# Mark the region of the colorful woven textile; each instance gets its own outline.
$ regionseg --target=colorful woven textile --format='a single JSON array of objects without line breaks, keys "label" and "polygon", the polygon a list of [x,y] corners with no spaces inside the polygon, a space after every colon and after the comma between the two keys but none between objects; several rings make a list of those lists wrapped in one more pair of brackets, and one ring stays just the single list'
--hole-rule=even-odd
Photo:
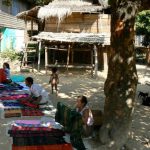
[{"label": "colorful woven textile", "polygon": [[21,110],[19,109],[15,109],[13,110],[5,110],[4,112],[4,116],[5,118],[16,117],[21,117]]},{"label": "colorful woven textile", "polygon": [[35,146],[16,146],[12,145],[12,150],[73,150],[72,146],[70,145],[72,144],[70,144],[66,143],[68,144],[63,144],[49,145]]},{"label": "colorful woven textile", "polygon": [[16,120],[14,124],[16,125],[14,126],[28,127],[41,127],[41,121],[39,120]]},{"label": "colorful woven textile", "polygon": [[0,90],[2,91],[6,91],[19,90],[23,89],[23,85],[22,87],[21,85],[14,82],[8,84],[4,84],[4,88]]},{"label": "colorful woven textile", "polygon": [[35,136],[33,137],[13,137],[13,145],[18,146],[25,146],[40,145],[45,145],[60,144],[64,144],[66,143],[64,139],[62,138],[64,137],[60,137],[44,136]]},{"label": "colorful woven textile", "polygon": [[27,99],[20,101],[21,104],[25,106],[27,106],[33,108],[39,108],[39,105],[31,103],[28,101],[27,100]]},{"label": "colorful woven textile", "polygon": [[22,105],[18,102],[14,100],[12,101],[4,101],[2,102],[5,108],[6,107],[11,107],[9,108],[14,107],[22,107]]},{"label": "colorful woven textile", "polygon": [[22,116],[44,116],[44,113],[40,110],[36,110],[24,109],[26,110],[22,110]]},{"label": "colorful woven textile", "polygon": [[19,136],[24,137],[39,136],[49,136],[60,137],[65,135],[65,134],[62,130],[50,128],[51,127],[31,127],[31,124],[29,127],[15,126],[13,125],[11,129],[12,130],[8,130],[8,134],[10,134],[10,136],[15,137],[21,137]]},{"label": "colorful woven textile", "polygon": [[17,94],[13,95],[9,95],[0,97],[0,100],[6,100],[4,101],[8,100],[6,101],[11,100],[17,100],[21,98],[25,98],[29,96],[28,94]]}]

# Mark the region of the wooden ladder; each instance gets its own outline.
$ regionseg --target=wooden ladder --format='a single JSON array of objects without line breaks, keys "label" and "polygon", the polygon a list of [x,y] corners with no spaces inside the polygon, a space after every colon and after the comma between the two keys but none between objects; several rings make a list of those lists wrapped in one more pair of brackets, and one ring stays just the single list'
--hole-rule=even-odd
[{"label": "wooden ladder", "polygon": [[20,68],[20,70],[27,70],[32,69],[32,73],[34,70],[36,57],[37,55],[38,42],[34,41],[31,41],[27,43],[26,47],[23,52],[21,63]]}]

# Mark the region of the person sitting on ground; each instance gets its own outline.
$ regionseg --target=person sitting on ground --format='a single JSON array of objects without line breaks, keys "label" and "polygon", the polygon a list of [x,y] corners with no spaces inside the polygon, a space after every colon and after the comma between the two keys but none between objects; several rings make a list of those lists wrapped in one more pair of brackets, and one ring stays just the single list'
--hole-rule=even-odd
[{"label": "person sitting on ground", "polygon": [[4,63],[3,64],[3,68],[5,72],[6,78],[6,83],[10,83],[11,82],[10,75],[10,65],[6,62]]},{"label": "person sitting on ground", "polygon": [[23,99],[24,102],[26,100],[31,103],[36,105],[40,105],[44,104],[43,105],[48,103],[48,94],[40,85],[36,84],[34,84],[33,79],[32,77],[28,77],[25,79],[25,83],[27,87],[28,85],[31,94],[29,98],[28,96],[27,100],[26,98],[20,99],[20,103]]},{"label": "person sitting on ground", "polygon": [[52,75],[51,73],[49,82],[51,85],[52,95],[53,93],[54,87],[56,91],[56,94],[58,94],[58,90],[57,86],[59,82],[59,78],[57,73],[57,69],[58,68],[54,67],[52,69]]},{"label": "person sitting on ground", "polygon": [[93,124],[94,122],[92,112],[88,105],[88,102],[86,97],[84,96],[79,96],[77,97],[76,106],[76,111],[80,113],[82,117],[83,123],[83,130],[84,128],[83,135],[86,136],[91,136],[92,134]]}]

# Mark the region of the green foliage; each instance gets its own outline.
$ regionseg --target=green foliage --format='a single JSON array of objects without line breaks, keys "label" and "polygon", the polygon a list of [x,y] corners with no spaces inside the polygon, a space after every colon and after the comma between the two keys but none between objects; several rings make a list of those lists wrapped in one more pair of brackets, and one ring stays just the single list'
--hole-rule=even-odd
[{"label": "green foliage", "polygon": [[53,0],[35,0],[35,4],[40,5],[45,5],[52,1]]},{"label": "green foliage", "polygon": [[140,12],[136,18],[136,31],[137,35],[144,35],[144,39],[142,43],[143,43],[143,45],[147,47],[148,46],[150,46],[150,10],[148,10]]},{"label": "green foliage", "polygon": [[2,4],[7,6],[11,6],[12,4],[12,0],[2,0]]},{"label": "green foliage", "polygon": [[22,56],[22,54],[21,53],[17,53],[13,50],[7,50],[3,51],[0,53],[0,57],[3,58],[9,58],[11,61],[16,60],[20,60]]},{"label": "green foliage", "polygon": [[137,34],[141,34],[144,35],[148,33],[150,33],[150,10],[148,10],[140,12],[136,18],[136,30]]}]

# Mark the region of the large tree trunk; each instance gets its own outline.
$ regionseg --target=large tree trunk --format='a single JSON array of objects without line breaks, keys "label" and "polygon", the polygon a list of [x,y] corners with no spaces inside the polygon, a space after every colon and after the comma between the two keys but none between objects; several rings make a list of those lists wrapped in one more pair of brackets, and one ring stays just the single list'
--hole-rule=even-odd
[{"label": "large tree trunk", "polygon": [[104,90],[106,96],[104,110],[104,123],[100,131],[100,139],[102,143],[108,145],[107,149],[116,150],[120,149],[126,141],[128,136],[128,132],[131,125],[132,115],[135,99],[135,95],[137,83],[137,75],[135,63],[134,39],[134,30],[135,16],[137,12],[138,8],[138,4],[133,1],[129,1],[120,0],[119,2],[115,0],[111,0],[112,11],[111,26],[111,46],[112,46],[110,59],[109,59],[107,79],[105,83]]}]

